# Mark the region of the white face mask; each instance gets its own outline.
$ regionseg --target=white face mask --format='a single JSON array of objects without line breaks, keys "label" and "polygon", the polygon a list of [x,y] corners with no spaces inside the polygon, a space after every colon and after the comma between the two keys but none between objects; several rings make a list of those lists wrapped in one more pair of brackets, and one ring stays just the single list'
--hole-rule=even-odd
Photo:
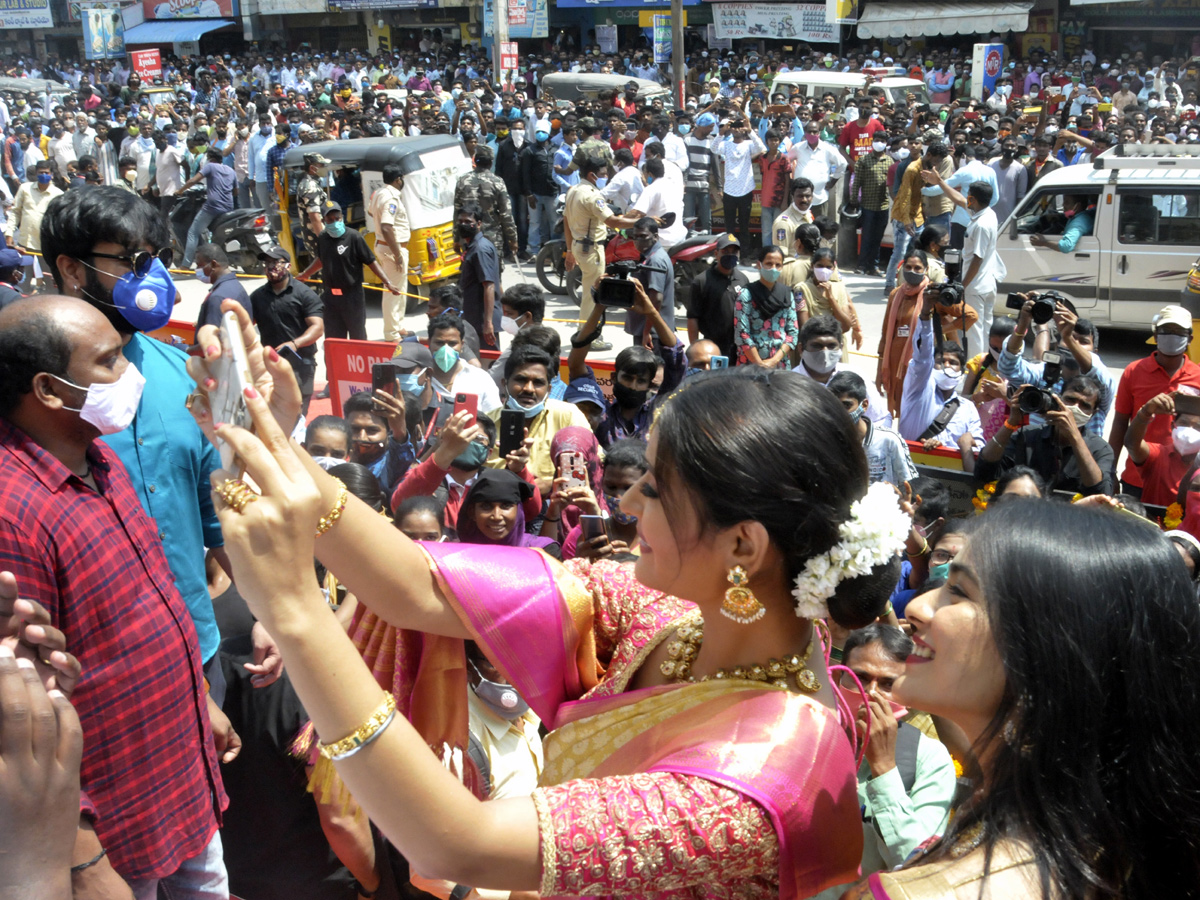
[{"label": "white face mask", "polygon": [[67,410],[79,413],[82,420],[94,426],[103,435],[109,435],[125,430],[132,422],[139,406],[145,382],[145,378],[133,363],[129,363],[125,371],[114,383],[94,383],[85,388],[59,376],[50,376],[77,389],[86,391],[86,398],[80,408],[62,407]]},{"label": "white face mask", "polygon": [[1076,405],[1067,405],[1067,408],[1071,413],[1075,421],[1076,426],[1082,429],[1091,420],[1091,414],[1085,412]]},{"label": "white face mask", "polygon": [[1182,455],[1186,456],[1200,451],[1200,429],[1188,426],[1177,426],[1172,431],[1172,438],[1175,449]]},{"label": "white face mask", "polygon": [[812,271],[813,271],[814,280],[820,283],[825,283],[830,281],[833,272],[833,268],[821,267],[814,267]]},{"label": "white face mask", "polygon": [[961,373],[957,371],[940,368],[934,371],[934,380],[937,387],[942,390],[951,390],[957,388],[961,377]]},{"label": "white face mask", "polygon": [[840,348],[829,348],[825,349],[805,350],[802,354],[802,360],[806,368],[811,371],[822,374],[832,371],[841,360],[842,352]]},{"label": "white face mask", "polygon": [[1155,339],[1158,351],[1162,353],[1166,356],[1179,356],[1187,350],[1188,339],[1187,335],[1157,334]]},{"label": "white face mask", "polygon": [[511,131],[510,135],[515,147],[519,149],[523,146],[525,139],[525,133],[523,129],[517,129]]},{"label": "white face mask", "polygon": [[872,148],[875,152],[880,153],[886,150],[887,144],[883,142],[878,141],[874,141],[872,144]]},{"label": "white face mask", "polygon": [[507,316],[503,316],[501,322],[502,331],[507,334],[512,335],[516,335],[521,328],[515,320]]}]

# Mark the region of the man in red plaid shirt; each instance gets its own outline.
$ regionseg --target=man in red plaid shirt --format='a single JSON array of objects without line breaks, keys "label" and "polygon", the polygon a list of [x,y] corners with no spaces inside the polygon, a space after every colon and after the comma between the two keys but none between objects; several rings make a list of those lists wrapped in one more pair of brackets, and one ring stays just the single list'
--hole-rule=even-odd
[{"label": "man in red plaid shirt", "polygon": [[112,450],[96,438],[127,427],[138,405],[144,378],[122,355],[122,338],[102,314],[87,302],[63,297],[44,297],[16,302],[0,312],[0,570],[14,573],[20,594],[44,606],[84,670],[72,697],[86,736],[81,770],[82,808],[73,867],[74,897],[155,897],[160,880],[173,888],[171,896],[200,900],[229,898],[218,828],[226,801],[214,749],[197,638],[187,607],[176,588],[155,527],[142,508],[127,473]]}]

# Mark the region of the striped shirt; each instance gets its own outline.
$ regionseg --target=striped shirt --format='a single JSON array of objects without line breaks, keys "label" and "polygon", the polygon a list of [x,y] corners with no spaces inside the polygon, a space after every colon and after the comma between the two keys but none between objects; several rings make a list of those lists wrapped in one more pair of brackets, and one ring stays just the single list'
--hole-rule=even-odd
[{"label": "striped shirt", "polygon": [[716,160],[712,149],[719,137],[715,134],[702,139],[690,134],[685,140],[688,157],[688,167],[685,173],[685,191],[709,192]]}]

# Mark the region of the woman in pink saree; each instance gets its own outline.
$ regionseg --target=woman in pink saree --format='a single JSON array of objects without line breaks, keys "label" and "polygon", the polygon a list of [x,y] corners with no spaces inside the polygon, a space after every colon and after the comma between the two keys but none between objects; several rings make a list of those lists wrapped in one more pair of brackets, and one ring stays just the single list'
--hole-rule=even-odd
[{"label": "woman in pink saree", "polygon": [[[854,878],[862,850],[853,750],[841,725],[813,618],[826,614],[853,628],[879,616],[897,572],[895,535],[847,544],[850,524],[871,530],[857,510],[868,486],[865,458],[847,414],[826,390],[792,374],[739,370],[695,377],[663,407],[648,447],[651,469],[623,496],[622,510],[637,516],[643,554],[632,571],[610,562],[564,567],[534,549],[413,543],[350,497],[287,438],[275,420],[291,421],[300,400],[288,368],[252,345],[258,391],[247,399],[258,435],[227,426],[214,433],[235,449],[262,495],[252,502],[214,492],[239,588],[277,642],[326,752],[350,749],[335,761],[336,776],[421,875],[479,887],[555,895],[800,898]],[[550,728],[541,787],[529,798],[480,801],[462,764],[466,727],[463,639],[474,639]],[[314,554],[346,583],[365,607],[348,638],[328,611],[305,563]],[[399,715],[384,716],[391,696],[399,698]]]}]

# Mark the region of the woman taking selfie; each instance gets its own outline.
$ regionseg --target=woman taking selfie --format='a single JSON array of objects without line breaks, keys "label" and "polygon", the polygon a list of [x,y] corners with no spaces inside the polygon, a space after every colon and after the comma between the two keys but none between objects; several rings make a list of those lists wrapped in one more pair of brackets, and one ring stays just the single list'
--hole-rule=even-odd
[{"label": "woman taking selfie", "polygon": [[[222,472],[213,491],[240,589],[276,640],[336,773],[417,872],[463,885],[558,894],[615,894],[648,897],[803,897],[854,878],[862,850],[853,751],[842,728],[814,620],[828,615],[852,628],[880,615],[899,568],[897,553],[910,527],[891,490],[868,490],[865,456],[848,415],[830,392],[807,378],[753,368],[697,375],[662,408],[648,445],[648,469],[620,500],[621,510],[637,517],[641,554],[634,570],[610,562],[558,564],[533,549],[457,544],[417,544],[385,526],[291,444],[276,421],[293,422],[300,398],[288,368],[254,345],[258,389],[247,400],[258,435],[227,426],[215,432],[237,452],[263,493],[252,500]],[[550,728],[542,785],[530,798],[482,802],[446,768],[462,773],[466,718],[454,708],[465,693],[464,639],[473,639]],[[351,641],[328,623],[330,614],[300,564],[315,552],[372,611],[398,628],[425,632],[422,651],[440,664],[398,716]]]},{"label": "woman taking selfie", "polygon": [[1017,498],[997,505],[975,521],[942,589],[919,595],[906,607],[916,649],[892,689],[895,701],[950,719],[967,732],[984,773],[976,794],[957,810],[946,833],[896,872],[875,874],[845,896],[853,900],[1000,897],[1147,900],[1191,893],[1200,875],[1200,813],[1194,800],[1200,793],[1193,752],[1200,739],[1200,698],[1187,688],[1200,664],[1200,610],[1179,555],[1166,538],[1125,513]]}]

